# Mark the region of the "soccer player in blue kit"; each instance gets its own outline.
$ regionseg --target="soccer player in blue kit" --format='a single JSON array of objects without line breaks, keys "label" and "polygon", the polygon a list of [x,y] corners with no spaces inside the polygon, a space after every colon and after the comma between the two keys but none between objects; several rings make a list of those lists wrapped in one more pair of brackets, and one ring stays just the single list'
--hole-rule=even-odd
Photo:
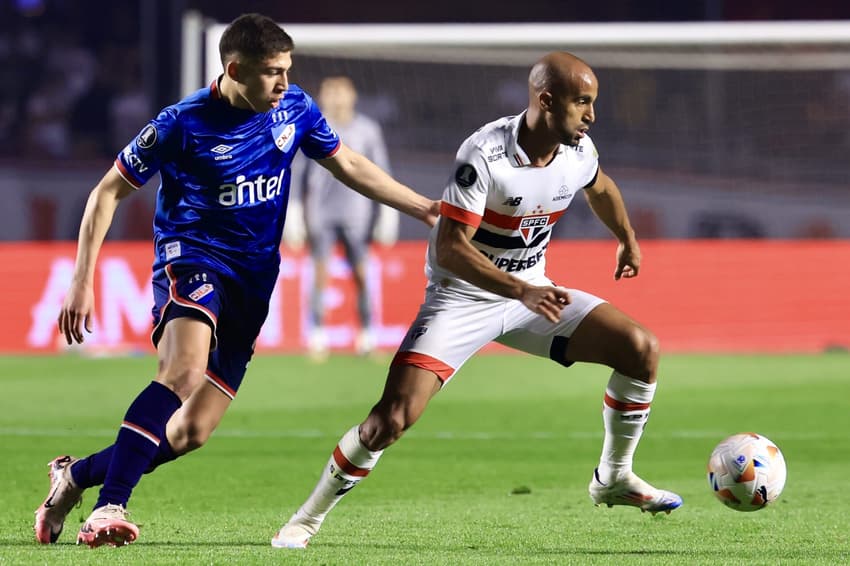
[{"label": "soccer player in blue kit", "polygon": [[62,455],[50,462],[50,492],[36,512],[34,528],[39,543],[56,542],[66,518],[87,488],[103,484],[97,500],[76,541],[92,547],[127,544],[137,539],[140,529],[128,519],[126,505],[141,475],[204,444],[219,422],[239,388],[268,308],[279,270],[279,248],[287,207],[291,162],[297,150],[320,163],[354,190],[433,225],[440,205],[397,182],[368,159],[347,147],[329,126],[311,97],[288,80],[293,41],[273,20],[258,14],[246,14],[232,21],[219,42],[224,73],[209,86],[162,110],[121,153],[90,195],[82,220],[74,276],[57,322],[68,343],[82,343],[94,309],[93,276],[98,254],[119,202],[161,172],[154,223],[153,306],[153,337],[159,364],[154,380],[130,404],[113,445],[82,459]]}]

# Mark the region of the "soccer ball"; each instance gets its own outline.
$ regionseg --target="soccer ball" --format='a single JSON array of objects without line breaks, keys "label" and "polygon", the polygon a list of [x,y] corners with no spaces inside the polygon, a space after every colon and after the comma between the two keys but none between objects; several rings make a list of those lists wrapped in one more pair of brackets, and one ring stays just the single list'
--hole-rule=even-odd
[{"label": "soccer ball", "polygon": [[733,509],[746,512],[759,510],[776,500],[780,495],[786,482],[786,466],[784,458],[778,447],[766,437],[753,433],[741,433],[729,437],[720,442],[713,451],[708,462],[708,482],[715,496],[725,505]]}]

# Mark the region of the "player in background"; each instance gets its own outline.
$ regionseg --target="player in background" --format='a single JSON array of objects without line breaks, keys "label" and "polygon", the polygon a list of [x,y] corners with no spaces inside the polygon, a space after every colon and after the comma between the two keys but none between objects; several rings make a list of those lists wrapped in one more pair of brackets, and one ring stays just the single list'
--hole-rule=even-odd
[{"label": "player in background", "polygon": [[93,510],[79,531],[77,542],[91,546],[128,544],[138,538],[139,528],[128,520],[126,505],[141,475],[202,445],[215,428],[237,392],[253,352],[253,345],[267,314],[280,263],[279,248],[287,206],[291,160],[299,148],[357,191],[433,225],[440,205],[397,182],[368,159],[343,144],[328,125],[312,98],[289,80],[293,41],[273,20],[255,13],[236,18],[224,32],[219,45],[224,73],[209,86],[162,110],[119,155],[112,167],[91,192],[82,218],[74,276],[57,322],[68,343],[82,343],[94,309],[93,278],[97,257],[118,203],[160,172],[161,179],[154,222],[153,335],[159,362],[152,382],[137,396],[128,409],[113,444],[87,458],[59,457],[50,462],[50,492],[36,512],[34,529],[39,543],[56,542],[68,513],[87,488],[103,484]]},{"label": "player in background", "polygon": [[[374,202],[347,188],[325,169],[299,156],[293,165],[293,180],[288,220],[284,229],[284,242],[295,249],[301,248],[306,236],[313,265],[313,284],[310,297],[311,328],[308,346],[312,357],[321,360],[328,355],[328,338],[324,326],[325,308],[323,299],[329,276],[328,261],[335,241],[342,244],[357,292],[357,305],[360,327],[355,343],[358,354],[369,354],[374,346],[374,334],[371,328],[372,316],[366,270],[370,238],[381,245],[390,246],[398,239],[399,211],[378,203],[373,223]],[[345,76],[329,76],[321,82],[317,98],[319,106],[328,123],[348,146],[367,157],[386,171],[390,171],[387,151],[379,123],[356,111],[357,92],[351,79]]]},{"label": "player in background", "polygon": [[593,211],[618,240],[614,279],[637,277],[642,257],[617,184],[599,168],[597,151],[587,133],[595,118],[594,104],[598,91],[597,79],[588,64],[565,52],[551,52],[535,64],[529,74],[529,104],[526,112],[489,123],[470,136],[457,152],[455,173],[444,192],[439,222],[431,231],[427,259],[428,283],[423,304],[391,364],[383,393],[364,421],[343,434],[311,495],[271,540],[274,547],[303,548],[317,531],[333,506],[373,469],[384,451],[418,420],[430,400],[477,350],[493,340],[566,366],[579,362],[605,364],[613,370],[602,400],[605,436],[598,465],[590,475],[589,493],[594,504],[631,505],[652,513],[669,512],[683,503],[679,495],[652,487],[632,472],[633,455],[646,424],[656,387],[659,347],[656,336],[609,303],[586,292],[557,286],[545,276],[546,250],[553,226],[577,193],[583,192]]}]

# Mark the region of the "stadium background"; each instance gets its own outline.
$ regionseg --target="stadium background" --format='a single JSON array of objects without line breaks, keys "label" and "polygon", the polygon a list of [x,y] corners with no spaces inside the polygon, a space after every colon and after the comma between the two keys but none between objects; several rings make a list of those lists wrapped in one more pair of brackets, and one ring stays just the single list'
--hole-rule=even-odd
[{"label": "stadium background", "polygon": [[[604,163],[623,189],[646,256],[642,278],[612,284],[614,246],[586,207],[578,201],[559,225],[549,262],[557,280],[607,296],[658,333],[667,351],[808,352],[850,348],[850,302],[845,298],[850,267],[850,200],[847,155],[850,148],[850,68],[746,70],[706,70],[695,64],[693,69],[596,67],[602,83],[594,135]],[[325,2],[305,8],[277,2],[246,2],[156,1],[0,1],[0,234],[0,261],[4,265],[0,302],[7,321],[0,333],[0,352],[62,352],[52,326],[71,272],[77,227],[88,192],[119,150],[159,108],[181,97],[181,23],[185,11],[194,10],[210,20],[225,22],[245,11],[261,11],[284,23],[431,22],[582,22],[818,20],[850,18],[850,6],[837,2],[649,2],[610,1],[579,5],[554,0],[495,6],[492,2],[362,3]],[[296,52],[293,80],[311,91],[324,73],[346,72],[361,77],[362,108],[384,124],[396,176],[430,196],[438,197],[458,143],[482,122],[523,108],[526,65],[409,63],[380,60],[345,60]],[[149,186],[121,206],[99,267],[97,331],[87,345],[94,353],[148,351],[150,228],[154,187]],[[421,298],[424,228],[406,220],[400,246],[377,250],[369,271],[374,285],[380,343],[388,349],[397,343]],[[281,283],[259,348],[268,351],[298,351],[306,331],[303,300],[310,279],[309,261],[301,254],[285,249]],[[336,283],[329,292],[331,340],[340,350],[349,347],[354,334],[354,307],[343,261],[333,265]]]}]

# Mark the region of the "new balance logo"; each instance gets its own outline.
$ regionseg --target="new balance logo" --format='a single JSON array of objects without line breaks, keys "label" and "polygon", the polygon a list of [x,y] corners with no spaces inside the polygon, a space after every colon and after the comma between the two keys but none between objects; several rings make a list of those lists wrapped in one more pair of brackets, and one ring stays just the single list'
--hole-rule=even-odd
[{"label": "new balance logo", "polygon": [[519,197],[509,197],[501,204],[504,206],[510,206],[515,207],[520,205],[522,201],[523,197],[521,196],[517,196]]}]

